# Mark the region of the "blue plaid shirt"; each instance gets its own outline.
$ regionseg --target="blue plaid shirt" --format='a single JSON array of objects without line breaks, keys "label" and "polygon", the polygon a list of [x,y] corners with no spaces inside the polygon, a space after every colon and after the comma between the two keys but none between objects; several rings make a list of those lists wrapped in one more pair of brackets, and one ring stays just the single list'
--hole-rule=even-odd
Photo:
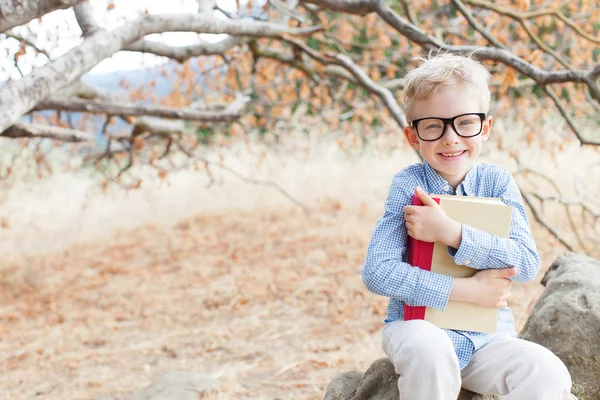
[{"label": "blue plaid shirt", "polygon": [[[395,175],[385,205],[383,214],[378,220],[374,229],[362,271],[362,278],[367,288],[374,293],[390,298],[385,325],[403,318],[403,303],[413,306],[426,306],[441,310],[446,308],[453,281],[452,277],[413,267],[407,263],[408,239],[402,207],[410,204],[416,185],[431,194],[454,194],[451,186],[426,161],[410,166]],[[504,268],[515,266],[518,272],[513,281],[530,282],[536,275],[540,264],[519,189],[510,173],[501,167],[477,162],[469,171],[454,193],[461,196],[497,197],[502,199],[504,203],[513,207],[510,238],[500,238],[462,224],[462,241],[458,249],[449,248],[449,253],[458,265],[466,265],[475,269]],[[445,329],[454,344],[461,370],[468,364],[473,353],[493,339],[495,335]],[[516,336],[514,318],[509,308],[501,308],[498,314],[498,335]]]}]

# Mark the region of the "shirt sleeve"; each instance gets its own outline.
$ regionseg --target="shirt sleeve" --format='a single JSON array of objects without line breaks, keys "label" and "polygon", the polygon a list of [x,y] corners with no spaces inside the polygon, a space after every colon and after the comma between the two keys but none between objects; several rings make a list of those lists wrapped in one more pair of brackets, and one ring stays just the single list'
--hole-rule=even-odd
[{"label": "shirt sleeve", "polygon": [[456,264],[468,266],[475,269],[506,268],[513,266],[517,267],[517,273],[513,280],[523,282],[527,282],[534,279],[540,267],[540,260],[536,250],[536,245],[531,235],[526,212],[519,189],[511,174],[503,169],[503,173],[497,185],[500,189],[498,195],[504,203],[512,207],[512,215],[509,238],[501,238],[474,228],[462,223],[462,240],[458,249],[449,248],[449,252],[454,258]]},{"label": "shirt sleeve", "polygon": [[371,238],[362,272],[363,281],[368,289],[374,293],[402,301],[411,306],[427,306],[443,311],[447,305],[453,281],[452,277],[414,267],[406,262],[408,250],[408,236],[404,218],[403,208],[410,203],[416,183],[410,176],[400,173],[395,177],[385,204],[384,212],[377,222]]}]

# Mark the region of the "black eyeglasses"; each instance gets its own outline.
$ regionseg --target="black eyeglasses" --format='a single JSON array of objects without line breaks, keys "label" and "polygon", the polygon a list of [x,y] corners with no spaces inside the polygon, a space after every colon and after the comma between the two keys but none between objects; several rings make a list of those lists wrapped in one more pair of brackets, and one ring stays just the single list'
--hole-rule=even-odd
[{"label": "black eyeglasses", "polygon": [[484,121],[486,117],[485,113],[466,113],[450,118],[446,118],[430,117],[413,120],[411,124],[415,129],[419,138],[424,141],[434,141],[440,139],[443,135],[446,129],[446,125],[449,124],[459,136],[467,138],[476,136],[481,133]]}]

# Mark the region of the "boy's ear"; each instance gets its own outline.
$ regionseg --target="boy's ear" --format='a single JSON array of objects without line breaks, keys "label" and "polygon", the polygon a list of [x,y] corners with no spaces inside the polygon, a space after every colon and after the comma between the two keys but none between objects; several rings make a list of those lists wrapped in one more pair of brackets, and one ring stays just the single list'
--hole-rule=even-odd
[{"label": "boy's ear", "polygon": [[420,150],[420,146],[418,136],[415,129],[414,128],[410,126],[406,126],[405,128],[404,126],[404,133],[411,147],[415,150]]},{"label": "boy's ear", "polygon": [[491,134],[493,122],[493,118],[492,116],[488,116],[484,121],[482,129],[482,133],[481,133],[483,141],[487,141],[489,138]]}]

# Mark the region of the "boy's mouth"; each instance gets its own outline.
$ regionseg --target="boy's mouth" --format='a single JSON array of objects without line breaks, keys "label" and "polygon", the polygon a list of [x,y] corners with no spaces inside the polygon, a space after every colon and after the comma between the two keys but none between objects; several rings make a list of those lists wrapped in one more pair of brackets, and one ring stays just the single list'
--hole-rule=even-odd
[{"label": "boy's mouth", "polygon": [[467,150],[463,150],[461,151],[453,152],[437,153],[440,155],[445,158],[453,158],[458,157],[465,153],[466,151]]}]

